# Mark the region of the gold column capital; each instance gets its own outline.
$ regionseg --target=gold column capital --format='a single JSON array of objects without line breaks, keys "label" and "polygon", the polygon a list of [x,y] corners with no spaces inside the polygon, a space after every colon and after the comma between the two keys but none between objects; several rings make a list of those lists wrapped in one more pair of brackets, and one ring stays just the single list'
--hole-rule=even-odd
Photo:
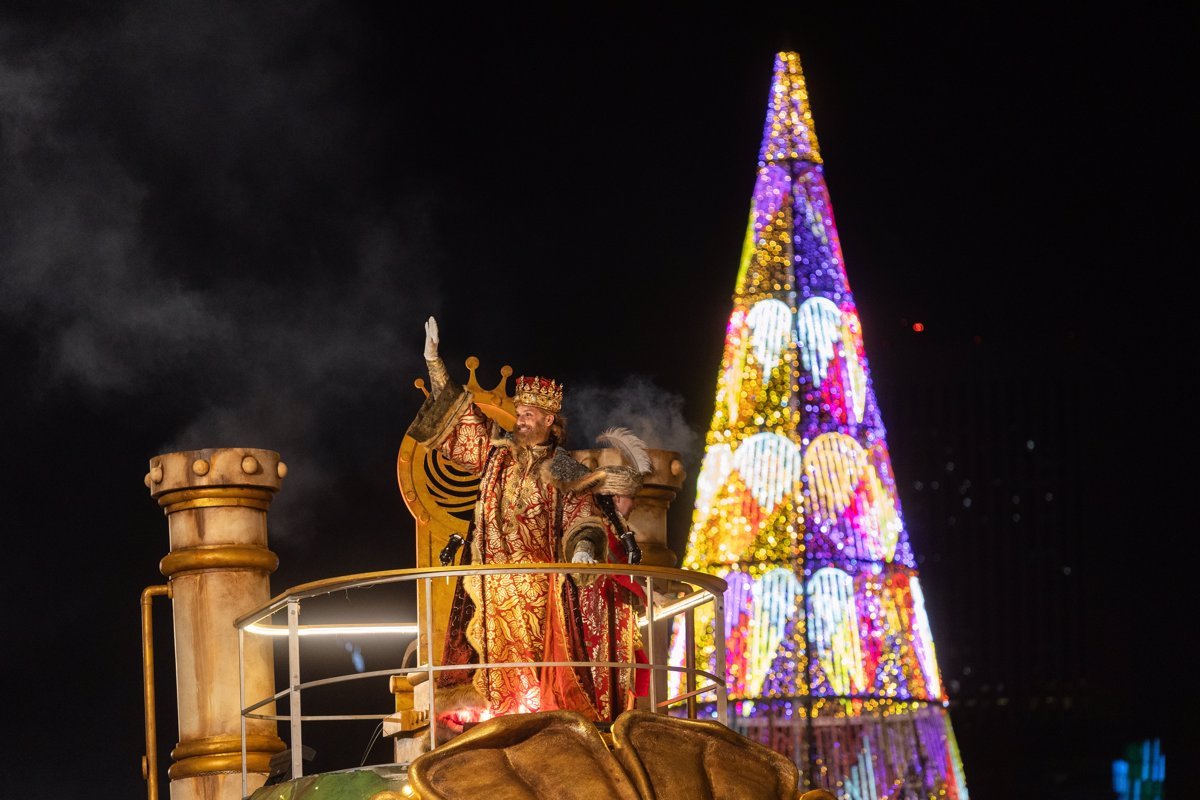
[{"label": "gold column capital", "polygon": [[257,489],[269,496],[280,489],[288,468],[277,452],[254,448],[208,448],[198,450],[182,451],[158,455],[151,459],[144,481],[152,496],[165,507],[164,496],[184,490],[224,490],[232,488]]}]

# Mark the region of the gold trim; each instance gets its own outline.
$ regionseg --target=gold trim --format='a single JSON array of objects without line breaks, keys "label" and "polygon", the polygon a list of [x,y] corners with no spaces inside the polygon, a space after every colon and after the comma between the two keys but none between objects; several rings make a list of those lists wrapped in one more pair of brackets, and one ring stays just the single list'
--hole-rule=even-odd
[{"label": "gold trim", "polygon": [[269,510],[270,502],[255,499],[237,498],[202,498],[174,504],[164,508],[164,513],[168,515],[180,511],[198,508],[231,507],[246,507],[264,511]]},{"label": "gold trim", "polygon": [[156,692],[154,678],[153,622],[152,615],[154,596],[163,596],[172,599],[172,588],[168,585],[157,585],[144,588],[141,597],[142,644],[143,664],[144,702],[146,753],[141,761],[143,777],[147,782],[147,800],[158,800],[157,732],[156,717]]},{"label": "gold trim", "polygon": [[[240,760],[241,746],[241,739],[234,735],[221,735],[178,743],[171,753],[171,758],[176,761],[203,756],[237,754]],[[276,753],[287,749],[286,743],[277,736],[268,734],[246,735],[246,744],[247,752],[259,752]]]},{"label": "gold trim", "polygon": [[160,571],[164,576],[171,577],[187,571],[218,569],[249,569],[272,573],[279,566],[278,555],[264,547],[241,545],[223,545],[214,547],[195,547],[182,549],[171,552],[160,561]]},{"label": "gold trim", "polygon": [[162,494],[157,500],[165,515],[192,508],[224,507],[235,506],[247,507],[267,511],[274,496],[274,490],[248,487],[220,486],[211,487],[175,490]]},{"label": "gold trim", "polygon": [[507,395],[506,384],[513,371],[511,366],[503,365],[500,370],[501,379],[494,389],[486,389],[478,381],[476,373],[480,363],[478,357],[472,356],[466,360],[465,364],[470,374],[465,388],[472,396],[473,403],[488,417],[494,420],[505,430],[511,431],[516,425],[516,410],[514,400]]},{"label": "gold trim", "polygon": [[[205,775],[242,772],[242,760],[240,750],[239,753],[192,757],[175,763],[168,769],[168,775],[172,781]],[[248,752],[246,756],[247,773],[268,773],[270,768],[270,760],[273,754],[265,752]]]}]

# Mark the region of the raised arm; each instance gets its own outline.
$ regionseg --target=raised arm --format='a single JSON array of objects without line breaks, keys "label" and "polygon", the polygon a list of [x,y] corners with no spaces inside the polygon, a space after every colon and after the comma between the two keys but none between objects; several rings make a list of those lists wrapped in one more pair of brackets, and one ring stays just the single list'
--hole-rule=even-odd
[{"label": "raised arm", "polygon": [[439,395],[444,391],[449,382],[449,377],[447,371],[438,351],[440,340],[438,326],[434,317],[430,316],[425,323],[425,339],[424,354],[430,378],[432,395]]},{"label": "raised arm", "polygon": [[490,445],[490,427],[486,418],[473,404],[471,395],[462,387],[452,383],[438,351],[440,336],[436,320],[431,315],[424,324],[425,336],[424,355],[429,372],[431,386],[429,395],[408,430],[408,434],[429,449],[440,449],[445,457],[459,465],[474,472],[481,471]]}]

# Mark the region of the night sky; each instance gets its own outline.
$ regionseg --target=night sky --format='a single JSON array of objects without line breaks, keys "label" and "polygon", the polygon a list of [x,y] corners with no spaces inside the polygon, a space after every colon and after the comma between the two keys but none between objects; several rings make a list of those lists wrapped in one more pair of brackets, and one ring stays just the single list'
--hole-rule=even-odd
[{"label": "night sky", "polygon": [[[234,445],[278,449],[291,471],[270,513],[271,546],[282,558],[272,590],[335,575],[411,565],[413,526],[395,485],[395,452],[420,400],[422,320],[435,313],[451,372],[476,354],[486,383],[502,364],[565,381],[578,445],[609,422],[637,420],[683,453],[693,479],[702,453],[754,176],[774,52],[800,51],[842,243],[913,544],[918,555],[972,797],[1105,797],[1110,761],[1143,737],[1163,736],[1172,798],[1196,787],[1192,681],[1182,663],[1197,629],[1184,572],[1197,527],[1180,467],[1192,433],[1183,287],[1195,260],[1183,227],[1195,206],[1182,118],[1193,104],[1196,20],[1129,8],[1120,17],[1011,10],[965,17],[791,5],[730,15],[533,16],[505,8],[480,17],[458,5],[420,15],[358,4],[148,2],[78,5],[6,4],[0,14],[0,325],[6,390],[1,394],[5,567],[3,796],[137,796],[143,747],[138,599],[167,550],[166,521],[142,484],[149,457],[171,450]],[[1033,483],[1067,509],[1035,529],[982,536],[988,522],[959,523],[917,488],[954,448],[1000,496]],[[979,715],[987,692],[962,671],[988,652],[997,678],[1020,684],[1002,721]],[[162,760],[175,742],[166,605],[160,606]],[[1038,425],[1053,461],[1008,461],[1002,435],[1021,441]],[[1017,602],[1040,567],[1074,570],[1035,607]],[[688,485],[672,510],[671,544],[682,553],[694,489]],[[1073,711],[1047,710],[1046,695],[1073,695]]]}]

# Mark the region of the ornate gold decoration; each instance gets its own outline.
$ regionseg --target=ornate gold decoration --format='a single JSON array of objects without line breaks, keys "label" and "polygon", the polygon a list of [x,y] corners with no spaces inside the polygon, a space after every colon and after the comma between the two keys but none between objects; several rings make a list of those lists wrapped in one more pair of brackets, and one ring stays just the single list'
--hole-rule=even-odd
[{"label": "ornate gold decoration", "polygon": [[[498,717],[480,724],[450,742],[413,760],[409,770],[410,784],[424,800],[453,800],[483,796],[493,800],[598,797],[649,800],[713,800],[724,797],[750,797],[783,800],[797,800],[798,771],[792,761],[713,722],[679,719],[635,710],[620,715],[612,728],[612,752],[592,723],[573,711],[554,711]],[[799,800],[833,800],[833,796],[821,789],[805,793]]]},{"label": "ornate gold decoration", "polygon": [[615,755],[631,777],[642,797],[657,800],[685,800],[739,796],[790,800],[795,796],[799,779],[797,768],[789,759],[736,733],[717,722],[674,718],[643,711],[630,711],[619,716],[612,728]]},{"label": "ornate gold decoration", "polygon": [[[418,565],[431,565],[435,563],[434,555],[444,547],[451,534],[466,535],[478,493],[479,477],[457,467],[444,458],[439,451],[432,451],[406,436],[401,445],[397,459],[397,479],[405,504],[418,522]],[[515,404],[507,393],[506,384],[513,371],[510,365],[503,365],[500,370],[501,379],[495,387],[487,389],[480,384],[477,377],[479,359],[471,355],[464,363],[470,374],[464,388],[472,395],[472,401],[484,414],[507,431],[515,426]],[[413,384],[428,396],[423,379],[417,379]]]},{"label": "ornate gold decoration", "polygon": [[639,795],[605,745],[595,726],[578,713],[567,710],[497,717],[470,730],[444,745],[419,757],[409,767],[409,782],[423,800],[452,800],[487,797],[491,800],[528,800],[532,798],[616,798],[620,800],[638,800]]},{"label": "ornate gold decoration", "polygon": [[188,571],[219,569],[252,569],[271,573],[278,567],[279,561],[278,556],[267,548],[247,545],[221,545],[217,546],[185,548],[171,552],[160,561],[160,570],[164,576],[170,577]]},{"label": "ornate gold decoration", "polygon": [[476,371],[479,365],[479,359],[471,355],[464,363],[470,373],[465,389],[472,394],[474,402],[486,416],[494,420],[505,430],[511,430],[515,425],[516,410],[514,400],[507,395],[506,383],[513,371],[510,365],[503,365],[500,370],[501,380],[493,389],[485,389],[479,383],[476,376]]},{"label": "ornate gold decoration", "polygon": [[516,380],[516,392],[514,398],[516,404],[536,407],[555,414],[561,410],[563,397],[563,386],[552,379],[542,377],[522,376]]}]

